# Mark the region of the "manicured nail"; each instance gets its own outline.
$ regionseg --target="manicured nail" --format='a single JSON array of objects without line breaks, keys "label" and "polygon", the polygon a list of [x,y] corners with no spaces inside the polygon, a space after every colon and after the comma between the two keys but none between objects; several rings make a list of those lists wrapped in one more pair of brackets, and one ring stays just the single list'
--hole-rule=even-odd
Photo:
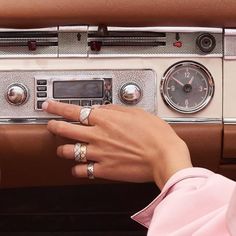
[{"label": "manicured nail", "polygon": [[43,110],[47,110],[48,104],[48,102],[46,100],[44,103],[43,101],[42,108]]}]

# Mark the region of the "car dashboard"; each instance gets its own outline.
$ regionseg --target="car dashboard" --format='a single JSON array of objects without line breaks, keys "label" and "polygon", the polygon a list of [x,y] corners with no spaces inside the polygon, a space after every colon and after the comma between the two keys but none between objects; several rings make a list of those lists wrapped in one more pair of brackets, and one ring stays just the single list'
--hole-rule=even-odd
[{"label": "car dashboard", "polygon": [[130,215],[143,207],[157,195],[159,191],[153,183],[141,184],[122,183],[100,180],[75,179],[70,173],[75,161],[62,160],[56,156],[57,145],[74,142],[50,134],[45,127],[49,119],[63,119],[42,111],[42,103],[49,98],[60,102],[85,106],[100,104],[116,104],[133,108],[138,107],[167,121],[187,144],[189,148],[193,165],[206,168],[236,180],[236,109],[234,105],[236,84],[234,76],[236,72],[236,36],[234,11],[236,4],[232,3],[193,1],[184,4],[177,1],[168,4],[164,1],[136,1],[135,3],[123,1],[50,1],[45,5],[43,1],[37,1],[34,5],[26,0],[19,2],[11,0],[1,2],[0,43],[0,153],[1,183],[0,232],[7,232],[32,232],[62,232],[68,235],[145,235],[145,230],[129,220]]}]

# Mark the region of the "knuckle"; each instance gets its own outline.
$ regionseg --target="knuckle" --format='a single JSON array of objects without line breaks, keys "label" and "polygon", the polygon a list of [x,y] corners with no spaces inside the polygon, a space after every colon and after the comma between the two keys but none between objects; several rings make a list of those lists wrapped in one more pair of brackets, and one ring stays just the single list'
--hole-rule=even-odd
[{"label": "knuckle", "polygon": [[63,111],[63,116],[66,117],[73,117],[73,116],[75,113],[74,108],[70,107],[68,107],[66,106]]},{"label": "knuckle", "polygon": [[64,123],[59,121],[57,124],[56,129],[55,128],[56,133],[60,135],[64,133],[65,127]]},{"label": "knuckle", "polygon": [[65,157],[67,153],[67,149],[65,145],[63,145],[61,151],[62,156]]}]

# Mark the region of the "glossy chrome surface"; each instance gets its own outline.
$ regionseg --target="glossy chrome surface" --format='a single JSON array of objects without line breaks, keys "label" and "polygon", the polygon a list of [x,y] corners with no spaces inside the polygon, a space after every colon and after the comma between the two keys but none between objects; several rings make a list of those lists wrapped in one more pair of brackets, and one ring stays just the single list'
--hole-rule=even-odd
[{"label": "glossy chrome surface", "polygon": [[214,93],[214,82],[212,77],[208,70],[202,65],[198,63],[191,61],[184,61],[175,64],[168,69],[165,73],[161,81],[160,89],[163,100],[173,109],[178,112],[183,113],[194,113],[199,111],[206,107],[212,98]]},{"label": "glossy chrome surface", "polygon": [[123,103],[131,105],[135,105],[136,104],[141,100],[142,96],[142,91],[140,87],[136,84],[132,83],[127,84],[123,85],[121,89],[120,90],[120,98]]},{"label": "glossy chrome surface", "polygon": [[13,105],[18,106],[24,104],[27,100],[29,95],[27,87],[23,84],[19,83],[16,83],[9,85],[8,89],[7,87],[6,98],[7,102]]}]

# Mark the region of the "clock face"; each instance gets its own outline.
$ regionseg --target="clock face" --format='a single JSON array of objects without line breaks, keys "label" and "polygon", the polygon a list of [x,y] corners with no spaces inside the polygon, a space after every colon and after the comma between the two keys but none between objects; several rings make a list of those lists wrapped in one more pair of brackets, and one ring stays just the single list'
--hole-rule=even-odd
[{"label": "clock face", "polygon": [[211,75],[205,67],[197,63],[193,62],[181,62],[176,64],[169,68],[162,79],[161,84],[161,91],[162,97],[167,104],[173,109],[179,112],[184,113],[194,113],[201,110],[208,105],[214,93],[214,83],[213,79]]}]

